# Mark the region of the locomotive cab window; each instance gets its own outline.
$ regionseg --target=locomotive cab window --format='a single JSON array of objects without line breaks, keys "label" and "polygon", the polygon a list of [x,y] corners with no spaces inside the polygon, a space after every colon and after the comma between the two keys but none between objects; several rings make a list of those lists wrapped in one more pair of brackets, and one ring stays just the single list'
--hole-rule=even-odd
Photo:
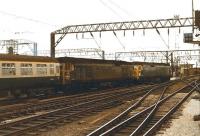
[{"label": "locomotive cab window", "polygon": [[11,75],[16,75],[16,70],[15,63],[2,63],[2,75],[8,76]]},{"label": "locomotive cab window", "polygon": [[38,75],[47,75],[47,65],[45,64],[37,64],[36,66],[36,70]]},{"label": "locomotive cab window", "polygon": [[19,66],[21,66],[21,75],[32,75],[33,74],[32,65],[33,64],[29,64],[23,63]]}]

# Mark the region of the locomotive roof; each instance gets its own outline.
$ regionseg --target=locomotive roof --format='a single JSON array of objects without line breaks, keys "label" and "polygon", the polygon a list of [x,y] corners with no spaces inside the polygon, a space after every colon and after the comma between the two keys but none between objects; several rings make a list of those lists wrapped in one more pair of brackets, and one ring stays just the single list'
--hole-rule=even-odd
[{"label": "locomotive roof", "polygon": [[8,54],[0,54],[0,61],[20,61],[35,62],[58,62],[57,60],[50,57],[40,56],[34,56],[22,55]]},{"label": "locomotive roof", "polygon": [[58,58],[57,58],[59,62],[63,63],[67,62],[71,63],[84,64],[84,63],[87,64],[108,64],[123,65],[128,65],[135,64],[139,65],[137,64],[143,65],[147,64],[152,65],[161,65],[166,66],[170,64],[162,63],[158,63],[142,62],[131,62],[115,60],[109,60],[95,59],[81,58],[65,57],[60,57]]},{"label": "locomotive roof", "polygon": [[161,63],[147,62],[142,62],[136,61],[131,63],[133,63],[133,64],[146,65],[154,65],[165,66],[169,66],[169,64],[165,63]]},{"label": "locomotive roof", "polygon": [[60,57],[58,58],[57,58],[59,62],[63,63],[66,62],[72,63],[83,64],[111,64],[122,65],[126,65],[131,63],[129,62],[121,61],[109,60],[95,59],[81,58],[65,57]]}]

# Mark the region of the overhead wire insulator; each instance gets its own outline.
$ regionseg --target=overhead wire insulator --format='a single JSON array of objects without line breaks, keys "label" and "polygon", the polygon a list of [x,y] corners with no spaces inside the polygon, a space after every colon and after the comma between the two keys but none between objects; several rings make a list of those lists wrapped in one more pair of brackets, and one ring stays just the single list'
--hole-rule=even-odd
[{"label": "overhead wire insulator", "polygon": [[169,33],[170,35],[169,27],[168,30],[168,49],[169,47],[170,37]]},{"label": "overhead wire insulator", "polygon": [[101,39],[101,32],[100,30],[99,36]]},{"label": "overhead wire insulator", "polygon": [[116,37],[117,36],[114,30],[113,33]]},{"label": "overhead wire insulator", "polygon": [[145,29],[143,29],[143,36],[145,36]]},{"label": "overhead wire insulator", "polygon": [[133,30],[133,37],[135,33],[134,32]]},{"label": "overhead wire insulator", "polygon": [[168,30],[168,37],[170,33],[169,27]]},{"label": "overhead wire insulator", "polygon": [[82,33],[82,39],[84,39],[84,33]]},{"label": "overhead wire insulator", "polygon": [[76,39],[78,39],[78,33],[76,33]]},{"label": "overhead wire insulator", "polygon": [[94,39],[94,37],[92,33],[91,31],[90,34]]},{"label": "overhead wire insulator", "polygon": [[124,29],[124,38],[126,35],[126,31]]}]

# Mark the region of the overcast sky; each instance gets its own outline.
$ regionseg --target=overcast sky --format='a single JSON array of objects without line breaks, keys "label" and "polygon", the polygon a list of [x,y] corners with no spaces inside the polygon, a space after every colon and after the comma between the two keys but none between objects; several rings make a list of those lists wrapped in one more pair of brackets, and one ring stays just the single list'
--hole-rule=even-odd
[{"label": "overcast sky", "polygon": [[[172,18],[176,15],[180,15],[180,17],[191,17],[191,0],[47,0],[1,0],[0,9],[0,40],[9,39],[16,39],[14,38],[26,39],[38,42],[39,49],[50,49],[50,32],[68,25],[91,23],[109,22],[120,21],[149,20],[147,19],[159,19]],[[76,39],[76,35],[69,35],[59,44],[58,48],[88,48],[86,47],[96,48],[100,45],[105,50],[109,52],[112,51],[124,51],[122,45],[126,47],[125,51],[138,50],[166,50],[167,48],[165,44],[169,39],[170,49],[180,48],[182,49],[193,48],[193,45],[183,44],[183,38],[182,36],[184,32],[191,32],[191,28],[181,28],[181,34],[178,29],[171,29],[169,38],[166,29],[160,30],[162,36],[164,40],[164,42],[155,30],[147,30],[144,37],[143,32],[139,30],[135,32],[134,38],[130,33],[124,38],[123,33],[117,32],[118,39],[110,32],[102,34],[102,39],[99,38],[98,34],[94,34],[96,42],[88,36],[89,39]],[[195,9],[200,9],[200,3],[198,0],[194,0],[195,5]]]}]

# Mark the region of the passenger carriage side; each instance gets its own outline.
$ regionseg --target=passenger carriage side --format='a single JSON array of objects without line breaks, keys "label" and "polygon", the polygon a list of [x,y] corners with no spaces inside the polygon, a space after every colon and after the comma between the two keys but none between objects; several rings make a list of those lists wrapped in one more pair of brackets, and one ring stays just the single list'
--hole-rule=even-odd
[{"label": "passenger carriage side", "polygon": [[27,92],[34,88],[49,87],[59,85],[60,69],[60,64],[55,61],[45,60],[45,59],[42,61],[37,59],[37,56],[36,58],[32,57],[32,59],[29,56],[28,58],[16,55],[8,56],[1,55],[0,58],[0,91],[3,90],[8,90],[13,92],[13,90],[20,92],[22,92],[22,90]]}]

